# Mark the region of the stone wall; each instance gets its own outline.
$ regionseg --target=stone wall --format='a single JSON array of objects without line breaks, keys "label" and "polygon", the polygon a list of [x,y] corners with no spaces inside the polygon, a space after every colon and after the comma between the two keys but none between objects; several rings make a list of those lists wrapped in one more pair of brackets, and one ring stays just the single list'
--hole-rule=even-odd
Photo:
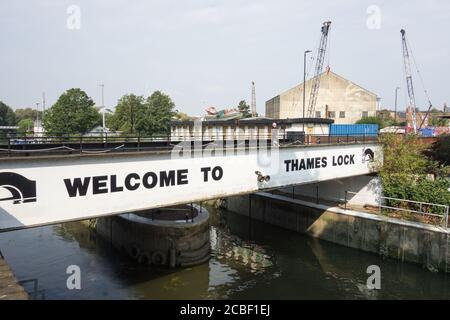
[{"label": "stone wall", "polygon": [[278,196],[265,193],[233,197],[227,199],[227,210],[240,214],[274,225],[352,248],[374,253],[404,261],[421,264],[432,270],[438,270],[446,271],[449,258],[447,249],[449,236],[448,230],[424,224],[406,221],[355,211],[345,210],[335,207],[328,207],[324,205],[315,205],[308,202],[297,200],[292,200],[286,197]]},{"label": "stone wall", "polygon": [[193,221],[170,221],[152,220],[149,213],[148,218],[134,214],[128,214],[99,218],[96,225],[97,232],[106,240],[111,242],[113,246],[127,254],[141,264],[146,265],[158,265],[174,267],[180,266],[185,267],[203,263],[209,259],[210,253],[209,213],[203,208],[201,212]]}]

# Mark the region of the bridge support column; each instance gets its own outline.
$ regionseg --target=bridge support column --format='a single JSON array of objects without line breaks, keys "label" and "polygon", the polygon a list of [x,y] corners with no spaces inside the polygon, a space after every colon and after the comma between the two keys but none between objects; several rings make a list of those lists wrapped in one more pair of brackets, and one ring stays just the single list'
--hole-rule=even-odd
[{"label": "bridge support column", "polygon": [[96,227],[97,232],[104,238],[109,241],[117,248],[142,265],[164,266],[173,268],[178,267],[185,267],[200,264],[210,259],[209,213],[204,207],[201,211],[196,205],[186,206],[156,209],[145,212],[132,213],[98,219]]}]

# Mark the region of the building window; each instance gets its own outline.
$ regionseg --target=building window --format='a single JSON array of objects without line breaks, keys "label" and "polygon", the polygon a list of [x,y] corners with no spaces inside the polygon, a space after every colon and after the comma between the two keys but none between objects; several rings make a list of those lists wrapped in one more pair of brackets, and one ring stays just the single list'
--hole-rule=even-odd
[{"label": "building window", "polygon": [[345,118],[345,111],[340,111],[339,116],[339,118]]},{"label": "building window", "polygon": [[316,111],[315,114],[316,118],[321,118],[321,111]]},{"label": "building window", "polygon": [[329,111],[329,118],[334,119],[336,117],[335,112],[336,111]]},{"label": "building window", "polygon": [[362,118],[367,118],[368,116],[368,111],[363,111],[362,114]]}]

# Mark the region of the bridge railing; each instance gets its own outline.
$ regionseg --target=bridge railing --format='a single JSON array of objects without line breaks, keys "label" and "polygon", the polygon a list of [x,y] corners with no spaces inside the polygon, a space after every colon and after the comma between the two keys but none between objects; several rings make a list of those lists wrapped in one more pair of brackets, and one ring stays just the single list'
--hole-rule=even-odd
[{"label": "bridge railing", "polygon": [[[378,204],[376,209],[380,215],[385,215],[406,220],[412,220],[446,228],[448,227],[449,211],[449,206],[440,204],[409,200],[382,196],[377,196]],[[359,193],[351,191],[345,190],[344,209],[347,210],[348,203],[352,197]]]},{"label": "bridge railing", "polygon": [[15,134],[0,137],[0,156],[25,155],[65,153],[96,153],[142,151],[152,151],[170,150],[179,143],[191,141],[194,148],[200,141],[202,148],[213,143],[217,146],[229,147],[231,142],[237,148],[248,148],[252,146],[283,146],[354,143],[377,142],[378,136],[372,135],[321,135],[307,134],[295,135],[285,132],[275,136],[269,133],[262,132],[233,135],[224,132],[219,134],[192,134],[187,136],[181,135],[152,135],[101,133],[85,135],[63,134],[37,134],[33,135]]}]

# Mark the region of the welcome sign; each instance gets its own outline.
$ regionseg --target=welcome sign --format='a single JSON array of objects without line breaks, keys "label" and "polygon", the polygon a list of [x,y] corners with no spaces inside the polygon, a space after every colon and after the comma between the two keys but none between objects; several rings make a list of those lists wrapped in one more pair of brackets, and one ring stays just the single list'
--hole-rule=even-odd
[{"label": "welcome sign", "polygon": [[0,164],[0,230],[7,230],[84,219],[216,198],[255,192],[262,190],[367,174],[373,171],[375,162],[382,159],[381,148],[376,144],[356,144],[354,145],[331,145],[283,148],[272,150],[271,154],[266,154],[266,150],[252,150],[240,154],[233,152],[223,155],[198,155],[194,158],[177,158],[170,154],[142,153],[132,153],[44,158],[34,157],[2,160]]}]

